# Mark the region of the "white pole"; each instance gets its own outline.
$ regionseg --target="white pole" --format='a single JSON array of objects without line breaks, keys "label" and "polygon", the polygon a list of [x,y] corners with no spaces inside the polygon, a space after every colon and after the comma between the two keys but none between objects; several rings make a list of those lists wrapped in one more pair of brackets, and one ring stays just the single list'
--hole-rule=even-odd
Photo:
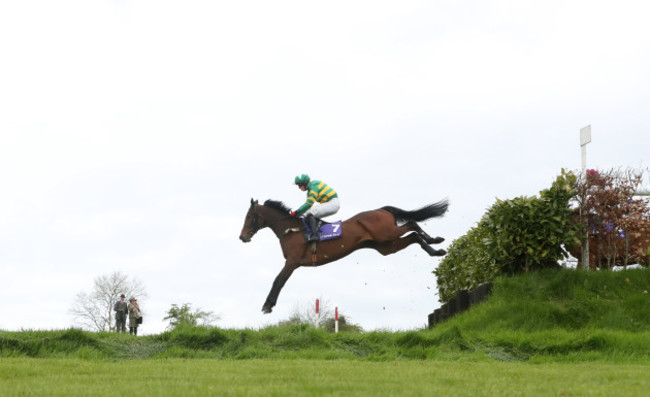
[{"label": "white pole", "polygon": [[[589,125],[580,129],[580,143],[581,147],[582,167],[582,171],[583,177],[586,181],[586,145],[591,142],[591,126]],[[587,221],[587,226],[586,237],[582,245],[582,259],[581,257],[582,266],[585,270],[589,268],[589,225]]]},{"label": "white pole", "polygon": [[339,331],[339,322],[338,307],[335,307],[335,333],[338,333]]},{"label": "white pole", "polygon": [[586,145],[591,142],[591,126],[590,125],[583,127],[580,131],[580,139],[582,163],[582,169],[583,175],[586,171]]}]

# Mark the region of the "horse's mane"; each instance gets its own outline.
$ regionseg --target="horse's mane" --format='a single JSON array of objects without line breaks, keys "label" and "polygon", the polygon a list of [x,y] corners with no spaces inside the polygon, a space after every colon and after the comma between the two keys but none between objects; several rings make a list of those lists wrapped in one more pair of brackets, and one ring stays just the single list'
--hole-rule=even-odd
[{"label": "horse's mane", "polygon": [[291,211],[292,210],[283,203],[284,202],[272,200],[269,199],[264,202],[264,206],[268,207],[283,213],[283,214],[288,215]]}]

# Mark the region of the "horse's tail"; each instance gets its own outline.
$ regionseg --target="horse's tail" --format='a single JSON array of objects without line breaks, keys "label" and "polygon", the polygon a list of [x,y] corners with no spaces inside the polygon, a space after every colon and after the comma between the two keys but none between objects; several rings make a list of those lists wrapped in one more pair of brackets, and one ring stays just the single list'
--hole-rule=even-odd
[{"label": "horse's tail", "polygon": [[396,223],[402,223],[410,221],[420,222],[435,217],[440,217],[447,211],[449,203],[447,199],[445,199],[435,203],[427,205],[419,209],[412,211],[407,211],[391,206],[382,207],[382,209],[391,213],[395,218]]}]

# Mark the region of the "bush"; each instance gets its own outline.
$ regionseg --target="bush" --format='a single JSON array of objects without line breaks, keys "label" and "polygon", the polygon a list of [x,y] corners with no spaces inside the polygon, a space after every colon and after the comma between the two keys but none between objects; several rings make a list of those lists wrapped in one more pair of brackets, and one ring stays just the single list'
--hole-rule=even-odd
[{"label": "bush", "polygon": [[436,274],[440,300],[444,302],[454,297],[457,290],[472,289],[485,282],[493,281],[495,276],[558,266],[558,261],[567,255],[564,246],[574,246],[578,241],[578,233],[579,227],[573,219],[569,203],[574,194],[572,187],[576,178],[572,173],[563,171],[549,189],[541,191],[539,197],[520,197],[509,200],[498,200],[486,213],[476,227],[452,243],[448,249],[448,253],[439,266],[433,273]]},{"label": "bush", "polygon": [[477,227],[473,228],[465,235],[453,241],[448,250],[448,254],[433,273],[437,276],[437,285],[441,302],[446,302],[455,296],[456,291],[466,289],[471,290],[483,283],[494,279],[498,272],[494,259],[490,257],[488,252],[485,248],[485,241],[487,237],[487,230],[481,222]]}]

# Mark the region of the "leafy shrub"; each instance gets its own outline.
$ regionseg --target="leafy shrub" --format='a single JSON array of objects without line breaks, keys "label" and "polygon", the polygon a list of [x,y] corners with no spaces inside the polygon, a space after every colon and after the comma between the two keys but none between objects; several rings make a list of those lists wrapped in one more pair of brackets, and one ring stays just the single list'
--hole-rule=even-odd
[{"label": "leafy shrub", "polygon": [[448,249],[448,253],[434,273],[437,278],[437,284],[441,301],[446,302],[455,296],[456,291],[465,289],[472,290],[483,283],[494,279],[498,272],[494,259],[490,257],[488,252],[485,248],[485,241],[487,237],[487,228],[480,222],[477,227],[473,228],[465,235],[453,241]]},{"label": "leafy shrub", "polygon": [[569,203],[574,194],[572,187],[576,177],[570,172],[562,171],[550,188],[540,192],[540,197],[520,197],[509,200],[498,200],[486,213],[476,227],[452,243],[448,249],[448,254],[435,271],[440,299],[443,303],[452,298],[457,291],[463,289],[472,289],[485,282],[494,280],[498,274],[513,274],[518,272],[558,266],[556,262],[566,256],[564,245],[573,246],[578,242],[578,233],[579,227],[573,219]]},{"label": "leafy shrub", "polygon": [[167,311],[167,316],[163,318],[163,321],[169,320],[168,330],[172,330],[180,326],[209,326],[221,318],[210,311],[204,311],[199,308],[197,309],[192,309],[191,304],[185,303],[179,307],[177,304],[172,304],[171,308]]},{"label": "leafy shrub", "polygon": [[[569,248],[573,256],[579,259],[581,267],[595,269],[611,269],[614,265],[625,266],[632,264],[639,264],[646,267],[650,264],[650,199],[637,197],[636,193],[643,180],[643,176],[648,170],[627,168],[598,171],[591,169],[577,179],[574,188],[577,192],[573,200],[578,206],[575,216],[579,218],[582,226],[582,244]],[[589,235],[589,263],[583,263],[583,249],[587,247],[584,240],[588,231]]]}]

